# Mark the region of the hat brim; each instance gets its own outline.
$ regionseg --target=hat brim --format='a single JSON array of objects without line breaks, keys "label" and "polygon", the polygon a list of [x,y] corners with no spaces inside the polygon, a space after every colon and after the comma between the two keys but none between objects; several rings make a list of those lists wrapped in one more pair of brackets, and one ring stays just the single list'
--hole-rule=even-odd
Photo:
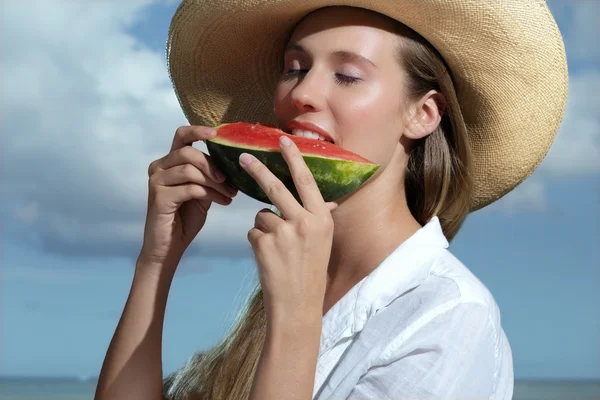
[{"label": "hat brim", "polygon": [[471,211],[479,209],[502,197],[529,176],[546,155],[556,135],[565,110],[568,85],[567,64],[563,40],[555,21],[543,0],[505,0],[498,2],[475,0],[352,0],[348,1],[316,0],[247,0],[234,2],[219,0],[183,0],[172,19],[167,44],[167,59],[169,74],[182,109],[190,124],[213,126],[226,122],[246,121],[275,124],[273,109],[273,95],[279,76],[283,48],[292,28],[307,13],[326,6],[343,5],[369,9],[394,18],[419,33],[439,51],[452,71],[458,98],[468,131],[473,154],[473,192]]}]

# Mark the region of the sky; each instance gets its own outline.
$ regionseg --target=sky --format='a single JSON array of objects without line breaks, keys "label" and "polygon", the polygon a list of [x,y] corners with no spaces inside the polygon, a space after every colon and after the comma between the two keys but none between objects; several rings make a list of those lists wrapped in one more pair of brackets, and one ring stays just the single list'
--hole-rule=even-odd
[{"label": "sky", "polygon": [[[179,0],[97,0],[93,2],[54,0],[3,1],[0,69],[2,76],[0,221],[0,375],[27,376],[97,376],[130,288],[134,264],[140,249],[146,210],[148,164],[167,153],[176,127],[188,124],[180,109],[167,74],[164,47],[169,24]],[[553,0],[548,3],[565,38],[569,69],[569,97],[564,122],[548,155],[531,177],[501,200],[471,215],[449,249],[489,287],[501,310],[502,324],[512,346],[516,378],[600,378],[600,264],[600,48],[597,42],[600,37],[600,2],[593,0]],[[185,254],[175,277],[168,302],[163,341],[164,373],[172,372],[194,353],[215,344],[225,333],[258,277],[246,234],[262,204],[240,194],[229,207],[213,206],[207,225]]]}]

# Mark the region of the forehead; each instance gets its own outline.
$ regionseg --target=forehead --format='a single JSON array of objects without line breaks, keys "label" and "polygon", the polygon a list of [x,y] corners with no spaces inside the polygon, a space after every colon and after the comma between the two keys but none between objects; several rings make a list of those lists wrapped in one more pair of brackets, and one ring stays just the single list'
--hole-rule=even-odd
[{"label": "forehead", "polygon": [[321,48],[328,47],[337,48],[342,47],[365,53],[373,54],[379,51],[392,49],[397,42],[398,38],[393,21],[387,17],[371,11],[352,7],[326,7],[315,11],[304,17],[295,28],[290,38],[290,43],[300,43],[306,48],[311,46]]}]

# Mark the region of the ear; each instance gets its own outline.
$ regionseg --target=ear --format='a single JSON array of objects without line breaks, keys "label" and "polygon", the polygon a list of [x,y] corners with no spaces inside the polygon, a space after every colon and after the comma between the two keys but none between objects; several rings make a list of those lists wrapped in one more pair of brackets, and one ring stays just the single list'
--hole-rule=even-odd
[{"label": "ear", "polygon": [[442,94],[433,89],[412,105],[405,126],[404,136],[413,139],[420,139],[430,134],[437,128],[441,121],[445,106],[445,100]]}]

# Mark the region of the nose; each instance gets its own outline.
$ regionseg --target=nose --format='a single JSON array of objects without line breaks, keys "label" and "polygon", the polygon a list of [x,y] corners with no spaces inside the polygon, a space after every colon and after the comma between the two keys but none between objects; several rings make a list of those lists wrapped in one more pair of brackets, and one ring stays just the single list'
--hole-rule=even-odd
[{"label": "nose", "polygon": [[318,76],[317,71],[313,68],[306,73],[303,77],[300,77],[297,83],[290,93],[292,104],[300,111],[306,112],[313,111],[318,111],[323,108],[325,95],[325,88]]}]

